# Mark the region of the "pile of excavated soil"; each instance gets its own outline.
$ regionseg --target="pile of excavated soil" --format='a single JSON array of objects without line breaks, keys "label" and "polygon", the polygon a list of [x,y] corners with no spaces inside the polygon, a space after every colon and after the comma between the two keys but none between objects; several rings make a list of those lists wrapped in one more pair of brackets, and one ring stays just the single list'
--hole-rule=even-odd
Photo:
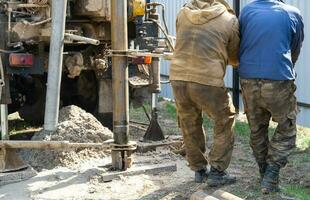
[{"label": "pile of excavated soil", "polygon": [[[113,134],[109,129],[105,127],[91,114],[76,106],[69,106],[60,110],[59,117],[59,124],[55,132],[51,132],[42,130],[33,136],[32,140],[38,141],[65,141],[81,143],[100,143],[112,138]],[[66,151],[60,150],[22,150],[20,153],[22,158],[29,164],[38,170],[47,169],[51,169],[59,166],[73,168],[91,159],[98,159],[106,156],[106,152],[99,149],[80,149],[76,150],[70,150]]]}]

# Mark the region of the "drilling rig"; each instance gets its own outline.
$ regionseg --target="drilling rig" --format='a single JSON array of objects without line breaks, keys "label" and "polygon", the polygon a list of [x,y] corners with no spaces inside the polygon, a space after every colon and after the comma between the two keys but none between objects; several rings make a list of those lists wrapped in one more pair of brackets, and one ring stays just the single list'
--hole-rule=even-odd
[{"label": "drilling rig", "polygon": [[[67,0],[65,7],[65,22],[63,55],[63,60],[61,64],[61,85],[59,106],[76,105],[95,115],[105,125],[112,129],[113,107],[113,91],[112,82],[113,76],[120,75],[116,71],[113,75],[112,56],[119,58],[127,56],[125,62],[128,63],[128,79],[130,104],[141,106],[143,99],[148,98],[150,93],[156,93],[160,92],[159,68],[152,67],[152,61],[157,62],[158,57],[152,57],[152,53],[160,54],[171,50],[171,42],[169,38],[159,36],[159,30],[165,31],[165,36],[167,31],[160,23],[159,4],[149,3],[144,0],[125,0],[126,7],[122,12],[126,11],[126,47],[128,51],[120,51],[112,50],[113,36],[110,31],[124,31],[121,26],[117,25],[120,21],[116,22],[116,26],[110,26],[113,19],[112,3],[119,1],[103,0]],[[0,50],[3,66],[4,81],[5,85],[2,91],[2,104],[8,104],[8,113],[18,112],[25,121],[35,124],[42,124],[44,119],[45,103],[50,98],[46,96],[47,75],[50,59],[49,55],[51,48],[51,36],[57,32],[52,26],[52,14],[59,11],[52,7],[53,0],[1,0],[0,5]]]}]

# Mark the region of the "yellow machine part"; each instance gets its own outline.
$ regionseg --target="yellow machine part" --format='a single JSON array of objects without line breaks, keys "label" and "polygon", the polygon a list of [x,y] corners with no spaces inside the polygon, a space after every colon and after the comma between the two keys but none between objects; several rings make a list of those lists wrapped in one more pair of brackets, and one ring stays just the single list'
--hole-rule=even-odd
[{"label": "yellow machine part", "polygon": [[146,1],[144,0],[133,0],[131,1],[132,5],[131,4],[132,8],[132,17],[136,18],[135,17],[143,16],[145,15],[146,5]]}]

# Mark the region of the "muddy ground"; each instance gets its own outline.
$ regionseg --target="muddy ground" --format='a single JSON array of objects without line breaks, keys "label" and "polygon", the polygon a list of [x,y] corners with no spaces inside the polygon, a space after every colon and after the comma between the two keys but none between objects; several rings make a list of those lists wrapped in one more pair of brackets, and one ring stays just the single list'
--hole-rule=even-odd
[{"label": "muddy ground", "polygon": [[[122,176],[120,179],[107,182],[102,181],[102,175],[109,173],[109,167],[110,159],[109,155],[99,159],[94,159],[84,162],[75,168],[70,168],[59,167],[49,170],[43,170],[35,177],[27,181],[19,183],[7,185],[0,188],[0,199],[93,199],[116,200],[120,199],[125,200],[155,200],[159,199],[166,200],[182,200],[188,199],[192,193],[198,190],[203,190],[210,193],[216,189],[206,187],[206,184],[197,184],[193,182],[193,174],[188,167],[186,161],[182,156],[172,153],[169,148],[160,148],[155,152],[151,152],[144,154],[134,154],[134,162],[135,166],[150,165],[161,163],[177,163],[177,172],[165,172],[154,174],[147,174],[132,176]],[[310,129],[299,128],[298,139],[298,148],[291,157],[290,162],[286,168],[282,171],[281,182],[282,192],[274,195],[265,196],[260,194],[259,189],[258,174],[258,170],[251,153],[251,150],[248,144],[249,130],[242,115],[236,125],[236,142],[232,162],[228,171],[237,177],[238,181],[235,185],[227,186],[221,188],[245,199],[258,200],[270,200],[291,199],[310,200]],[[173,104],[168,102],[161,102],[160,122],[166,135],[180,135],[180,131],[177,127],[175,108]],[[147,119],[143,113],[143,109],[131,109],[131,120],[139,122],[147,122]],[[144,132],[139,125],[140,129],[131,127],[131,138],[136,141],[143,136]],[[205,118],[205,126],[209,135],[208,148],[212,143],[212,122]]]}]

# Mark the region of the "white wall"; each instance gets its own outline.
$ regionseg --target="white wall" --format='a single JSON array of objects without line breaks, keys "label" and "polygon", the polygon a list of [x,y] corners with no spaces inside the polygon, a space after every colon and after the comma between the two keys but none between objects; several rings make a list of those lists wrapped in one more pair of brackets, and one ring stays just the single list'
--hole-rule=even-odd
[{"label": "white wall", "polygon": [[[296,67],[298,75],[297,82],[298,89],[297,94],[298,101],[305,103],[310,104],[310,85],[307,81],[308,77],[310,80],[310,37],[308,37],[308,33],[310,36],[310,11],[309,13],[310,5],[310,0],[286,0],[285,2],[292,5],[298,7],[301,11],[304,18],[305,30],[305,35],[306,35],[304,44],[301,55],[299,59]],[[175,24],[176,16],[181,7],[188,1],[184,0],[151,0],[162,3],[166,5],[166,17],[169,30],[172,35],[175,35]],[[301,112],[298,117],[298,123],[305,126],[310,127],[310,108],[301,108]],[[170,98],[173,98],[171,87],[168,84],[163,86],[162,96]],[[225,79],[226,85],[228,87],[232,87],[232,71],[230,67],[228,67],[227,72]],[[162,65],[162,74],[169,75],[169,62],[163,60]],[[242,7],[253,0],[241,0],[241,7]],[[232,5],[233,0],[227,0]],[[305,10],[308,8],[308,11]]]}]

